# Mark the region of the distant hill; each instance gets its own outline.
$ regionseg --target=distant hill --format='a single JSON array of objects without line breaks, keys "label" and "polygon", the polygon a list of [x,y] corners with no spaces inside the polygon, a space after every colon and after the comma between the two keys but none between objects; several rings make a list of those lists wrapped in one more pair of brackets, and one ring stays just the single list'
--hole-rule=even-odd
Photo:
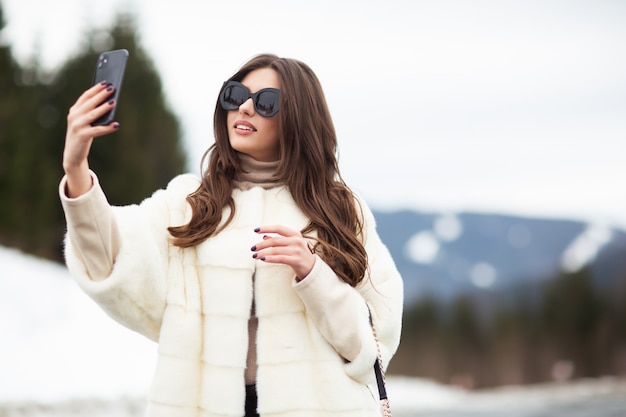
[{"label": "distant hill", "polygon": [[564,270],[573,271],[586,264],[592,268],[597,285],[607,288],[619,281],[626,281],[626,232],[618,228],[569,220],[545,219],[493,214],[467,213],[452,214],[432,213],[405,210],[392,212],[375,211],[379,234],[390,250],[403,277],[405,284],[405,303],[409,304],[427,295],[445,303],[461,294],[487,292],[501,294],[550,279]]}]

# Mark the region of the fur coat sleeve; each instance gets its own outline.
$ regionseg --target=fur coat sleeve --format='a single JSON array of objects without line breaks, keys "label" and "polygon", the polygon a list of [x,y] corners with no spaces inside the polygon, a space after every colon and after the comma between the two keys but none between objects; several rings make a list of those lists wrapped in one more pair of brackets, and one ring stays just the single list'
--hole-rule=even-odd
[{"label": "fur coat sleeve", "polygon": [[389,252],[378,236],[373,215],[365,203],[360,202],[364,216],[364,243],[368,256],[369,268],[362,282],[355,288],[340,280],[330,267],[319,258],[310,274],[300,282],[293,285],[320,331],[346,361],[345,368],[346,373],[359,382],[367,384],[372,383],[374,379],[372,367],[377,357],[377,345],[370,322],[370,313],[376,330],[384,366],[386,367],[399,345],[403,304],[403,283]]},{"label": "fur coat sleeve", "polygon": [[[152,197],[145,200],[140,204],[121,207],[109,207],[96,176],[89,200],[82,202],[86,207],[81,211],[85,221],[76,223],[67,233],[65,245],[65,255],[68,268],[82,289],[93,299],[115,320],[155,341],[159,339],[162,317],[166,302],[166,280],[168,256],[168,245],[167,226],[184,224],[187,216],[186,210],[185,197],[197,188],[199,180],[191,175],[182,175],[173,179],[166,189],[157,191]],[[115,232],[118,241],[112,266],[106,265],[102,268],[90,267],[90,255],[76,245],[77,239],[72,238],[72,233],[80,233],[88,229],[100,229],[109,228]],[[94,279],[90,274],[95,270],[108,271],[108,275]],[[100,237],[108,235],[107,230],[98,230]],[[98,250],[105,257],[111,250]],[[103,222],[102,217],[107,217],[111,219]]]}]

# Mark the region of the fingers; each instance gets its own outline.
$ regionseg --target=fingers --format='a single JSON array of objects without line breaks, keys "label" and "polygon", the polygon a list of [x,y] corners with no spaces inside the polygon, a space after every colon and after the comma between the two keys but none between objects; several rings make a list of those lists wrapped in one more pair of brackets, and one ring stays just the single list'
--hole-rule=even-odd
[{"label": "fingers", "polygon": [[105,81],[95,85],[90,88],[83,93],[77,100],[72,108],[76,108],[89,107],[93,108],[103,101],[114,92],[114,88]]},{"label": "fingers", "polygon": [[262,241],[253,246],[252,250],[257,252],[269,248],[285,248],[285,252],[291,252],[290,248],[308,247],[305,240],[302,236],[300,232],[280,225],[275,225],[271,226],[265,226],[257,228],[254,230],[257,234],[262,235]]},{"label": "fingers", "polygon": [[114,92],[113,88],[104,84],[98,84],[85,92],[70,109],[67,117],[68,133],[68,138],[73,137],[79,140],[89,140],[94,137],[111,133],[119,128],[119,124],[115,122],[105,126],[92,126],[93,122],[104,115],[115,107],[116,103],[114,100],[106,100]]},{"label": "fingers", "polygon": [[262,235],[262,240],[251,248],[253,258],[270,263],[284,264],[292,267],[298,279],[304,278],[311,270],[315,262],[315,256],[309,248],[307,240],[302,236],[300,232],[280,225],[266,226],[255,229],[255,232]]},{"label": "fingers", "polygon": [[[81,132],[84,137],[100,136],[105,133],[109,133],[120,126],[115,122],[105,126],[94,126],[92,123],[115,107],[115,101],[111,100],[92,109],[87,108],[71,109],[68,115],[68,132],[76,132],[81,131],[81,129],[87,128],[87,131]],[[105,127],[105,129],[100,129],[101,127]]]},{"label": "fingers", "polygon": [[281,225],[267,225],[259,227],[254,230],[255,232],[260,234],[265,233],[275,233],[284,236],[297,236],[302,237],[300,232]]},{"label": "fingers", "polygon": [[73,125],[80,125],[90,124],[109,111],[117,104],[112,100],[107,100],[114,92],[114,88],[105,83],[101,83],[96,85],[84,92],[70,109],[68,113],[68,124],[70,128]]},{"label": "fingers", "polygon": [[67,117],[67,128],[63,158],[63,163],[66,173],[77,168],[85,165],[90,149],[93,138],[111,133],[115,131],[119,128],[119,124],[116,122],[103,126],[91,126],[93,122],[114,108],[116,104],[113,100],[107,100],[115,90],[106,83],[101,83],[92,87],[83,93],[69,110]]}]

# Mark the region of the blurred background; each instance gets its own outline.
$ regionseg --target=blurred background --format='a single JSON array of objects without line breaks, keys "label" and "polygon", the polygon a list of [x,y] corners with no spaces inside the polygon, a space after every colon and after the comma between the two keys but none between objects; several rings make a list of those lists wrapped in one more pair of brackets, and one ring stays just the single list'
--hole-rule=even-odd
[{"label": "blurred background", "polygon": [[[618,0],[466,1],[459,0],[307,2],[276,0],[271,5],[255,2],[112,0],[0,0],[0,244],[3,263],[0,272],[0,338],[7,337],[0,349],[0,399],[51,400],[46,387],[24,377],[32,365],[13,368],[25,346],[32,357],[41,354],[32,344],[48,345],[54,336],[42,328],[66,329],[67,345],[83,346],[68,335],[87,331],[97,347],[109,342],[86,321],[74,321],[88,307],[75,299],[74,287],[48,281],[36,262],[49,262],[42,270],[68,281],[62,262],[64,220],[57,193],[67,109],[91,83],[98,53],[110,49],[127,48],[131,54],[118,111],[119,133],[96,140],[90,160],[112,204],[138,203],[181,171],[199,173],[201,156],[212,141],[212,115],[221,83],[252,56],[265,51],[299,59],[311,65],[323,84],[339,138],[343,179],[373,207],[382,239],[388,245],[404,279],[406,292],[403,339],[388,373],[399,378],[431,382],[448,389],[480,392],[507,386],[574,383],[584,380],[623,382],[626,373],[626,209],[624,142],[626,138],[626,3]],[[148,374],[154,348],[116,332],[115,340],[138,347],[134,354],[145,359],[143,374]],[[64,397],[86,393],[79,388],[92,385],[77,373],[62,380],[77,391],[62,391]],[[87,367],[109,358],[81,356],[64,355],[65,364],[79,360]],[[134,387],[148,385],[149,374],[115,393],[135,395]],[[50,352],[35,363],[38,374],[52,361]],[[11,379],[20,374],[22,386]]]}]

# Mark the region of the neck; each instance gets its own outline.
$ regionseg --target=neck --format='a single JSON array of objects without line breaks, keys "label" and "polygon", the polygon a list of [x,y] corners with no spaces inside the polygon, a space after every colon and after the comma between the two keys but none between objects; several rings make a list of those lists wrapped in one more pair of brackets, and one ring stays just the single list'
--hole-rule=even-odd
[{"label": "neck", "polygon": [[234,180],[234,186],[243,190],[247,190],[257,186],[268,189],[281,185],[277,178],[273,176],[279,166],[279,161],[266,162],[256,160],[246,154],[238,153],[242,170]]}]

